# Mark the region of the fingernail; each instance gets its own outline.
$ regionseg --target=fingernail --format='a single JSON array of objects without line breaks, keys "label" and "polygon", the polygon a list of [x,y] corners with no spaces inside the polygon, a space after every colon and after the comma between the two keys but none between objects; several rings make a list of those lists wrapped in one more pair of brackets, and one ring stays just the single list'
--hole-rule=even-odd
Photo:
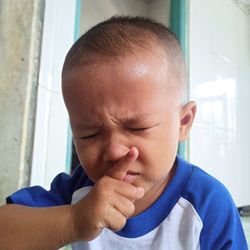
[{"label": "fingernail", "polygon": [[144,195],[144,188],[140,187],[137,187],[137,198],[139,199],[143,197]]}]

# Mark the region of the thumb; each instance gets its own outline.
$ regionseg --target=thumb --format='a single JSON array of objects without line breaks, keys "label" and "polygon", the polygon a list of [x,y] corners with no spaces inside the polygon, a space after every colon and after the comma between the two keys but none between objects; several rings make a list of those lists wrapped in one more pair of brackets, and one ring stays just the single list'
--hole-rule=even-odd
[{"label": "thumb", "polygon": [[108,172],[107,175],[115,179],[120,180],[124,180],[124,179],[131,164],[138,158],[139,152],[137,148],[136,147],[132,147],[127,154],[118,161],[117,162]]}]

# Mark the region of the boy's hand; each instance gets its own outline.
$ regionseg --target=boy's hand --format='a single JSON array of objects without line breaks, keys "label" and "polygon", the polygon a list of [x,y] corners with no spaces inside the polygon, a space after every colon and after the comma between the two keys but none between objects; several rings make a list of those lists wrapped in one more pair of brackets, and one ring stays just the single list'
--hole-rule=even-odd
[{"label": "boy's hand", "polygon": [[134,146],[124,157],[117,162],[115,166],[111,168],[107,175],[104,176],[97,181],[92,189],[87,196],[74,205],[72,207],[73,225],[74,235],[76,241],[82,240],[87,241],[92,240],[100,234],[103,228],[108,228],[114,231],[117,231],[123,228],[126,223],[126,220],[133,214],[135,209],[134,204],[135,201],[143,197],[144,193],[144,189],[140,187],[136,187],[126,181],[126,175],[127,171],[137,158],[138,156],[138,151]]}]

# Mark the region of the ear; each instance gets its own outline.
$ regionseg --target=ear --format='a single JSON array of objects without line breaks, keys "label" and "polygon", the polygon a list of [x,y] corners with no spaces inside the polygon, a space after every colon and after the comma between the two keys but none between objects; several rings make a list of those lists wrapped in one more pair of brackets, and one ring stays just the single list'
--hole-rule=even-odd
[{"label": "ear", "polygon": [[197,107],[195,102],[194,101],[190,101],[182,107],[180,114],[180,120],[179,137],[179,141],[183,141],[187,139],[189,131],[190,131],[192,125],[196,112]]}]

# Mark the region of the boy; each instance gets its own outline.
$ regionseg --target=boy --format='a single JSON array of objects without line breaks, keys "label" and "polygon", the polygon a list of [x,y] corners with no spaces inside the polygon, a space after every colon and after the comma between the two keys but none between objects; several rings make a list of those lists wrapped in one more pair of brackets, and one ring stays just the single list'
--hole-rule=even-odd
[{"label": "boy", "polygon": [[65,103],[68,110],[75,144],[81,164],[71,177],[64,174],[57,176],[53,182],[49,191],[36,187],[21,190],[7,198],[7,202],[20,205],[7,205],[1,208],[0,216],[4,227],[0,233],[6,236],[0,236],[2,249],[55,249],[72,242],[74,249],[170,249],[174,250],[183,249],[247,249],[246,243],[237,210],[227,190],[216,180],[197,167],[189,164],[176,156],[178,142],[186,139],[194,118],[196,110],[195,102],[185,102],[186,89],[185,68],[179,45],[174,35],[164,26],[146,18],[114,17],[91,29],[76,42],[70,50],[66,58],[62,74],[62,86]]}]

